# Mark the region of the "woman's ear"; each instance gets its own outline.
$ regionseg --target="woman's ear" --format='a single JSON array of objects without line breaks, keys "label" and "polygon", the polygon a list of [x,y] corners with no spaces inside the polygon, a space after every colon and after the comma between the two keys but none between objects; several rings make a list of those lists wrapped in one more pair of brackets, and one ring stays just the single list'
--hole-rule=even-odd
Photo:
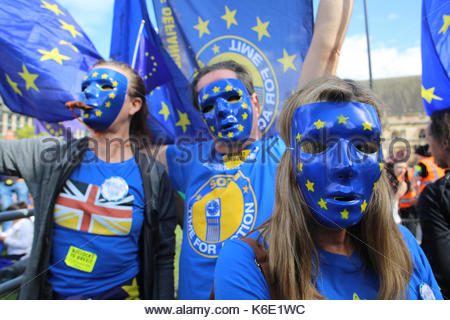
[{"label": "woman's ear", "polygon": [[135,97],[131,98],[131,106],[129,110],[129,115],[132,116],[142,108],[143,103],[142,98],[138,97]]}]

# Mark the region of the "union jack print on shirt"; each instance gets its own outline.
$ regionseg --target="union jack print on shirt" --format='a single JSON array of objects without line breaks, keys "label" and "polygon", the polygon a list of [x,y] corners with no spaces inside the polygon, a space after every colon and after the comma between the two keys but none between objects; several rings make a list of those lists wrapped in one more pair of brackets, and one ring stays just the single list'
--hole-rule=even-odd
[{"label": "union jack print on shirt", "polygon": [[102,235],[129,235],[132,223],[132,211],[134,199],[133,195],[129,193],[121,200],[117,201],[109,201],[103,197],[100,191],[100,186],[68,179],[56,201],[54,213],[54,220],[56,224],[71,229]]}]

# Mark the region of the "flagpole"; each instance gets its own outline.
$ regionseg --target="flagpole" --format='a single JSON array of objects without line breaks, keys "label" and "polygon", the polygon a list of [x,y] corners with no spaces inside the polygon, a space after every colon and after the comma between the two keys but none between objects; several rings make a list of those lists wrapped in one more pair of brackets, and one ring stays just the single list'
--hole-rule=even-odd
[{"label": "flagpole", "polygon": [[138,33],[134,50],[131,67],[134,69],[135,67],[136,60],[138,48],[139,47],[140,37],[143,31],[144,23],[145,25],[145,20],[142,20],[140,26]]},{"label": "flagpole", "polygon": [[365,22],[366,34],[367,46],[368,56],[369,74],[369,80],[370,88],[373,89],[373,81],[372,74],[371,59],[370,46],[369,35],[368,22],[367,11],[367,7],[366,0],[364,0],[364,4]]}]

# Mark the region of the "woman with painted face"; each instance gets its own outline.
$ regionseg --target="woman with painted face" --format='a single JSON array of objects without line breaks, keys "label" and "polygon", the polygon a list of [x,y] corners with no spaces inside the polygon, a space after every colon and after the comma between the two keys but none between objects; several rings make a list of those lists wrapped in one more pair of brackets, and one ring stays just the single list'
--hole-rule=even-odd
[{"label": "woman with painted face", "polygon": [[352,81],[333,78],[323,78],[311,82],[295,94],[286,102],[279,119],[279,132],[288,148],[283,155],[277,171],[275,202],[272,219],[242,240],[231,240],[224,245],[218,259],[215,274],[215,298],[220,299],[438,299],[442,297],[428,262],[413,236],[406,228],[397,225],[393,220],[389,187],[383,168],[381,144],[381,127],[377,110],[380,104],[371,92]]},{"label": "woman with painted face", "polygon": [[29,186],[35,205],[35,237],[19,298],[28,299],[173,299],[173,287],[174,228],[177,222],[169,179],[161,165],[141,151],[149,134],[145,124],[148,111],[145,96],[145,86],[140,76],[125,63],[99,61],[85,78],[82,84],[80,101],[70,102],[68,106],[82,109],[82,119],[95,133],[90,137],[69,141],[52,137],[0,142],[0,172],[22,176]]}]

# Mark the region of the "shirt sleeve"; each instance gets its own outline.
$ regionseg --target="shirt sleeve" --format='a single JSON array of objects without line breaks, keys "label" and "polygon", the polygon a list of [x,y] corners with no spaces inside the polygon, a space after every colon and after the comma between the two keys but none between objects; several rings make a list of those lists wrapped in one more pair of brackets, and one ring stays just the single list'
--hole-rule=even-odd
[{"label": "shirt sleeve", "polygon": [[219,255],[216,266],[214,283],[215,299],[220,300],[270,300],[270,293],[266,281],[262,272],[256,264],[255,259],[255,254],[252,248],[244,242],[239,240],[231,240],[226,242]]}]

